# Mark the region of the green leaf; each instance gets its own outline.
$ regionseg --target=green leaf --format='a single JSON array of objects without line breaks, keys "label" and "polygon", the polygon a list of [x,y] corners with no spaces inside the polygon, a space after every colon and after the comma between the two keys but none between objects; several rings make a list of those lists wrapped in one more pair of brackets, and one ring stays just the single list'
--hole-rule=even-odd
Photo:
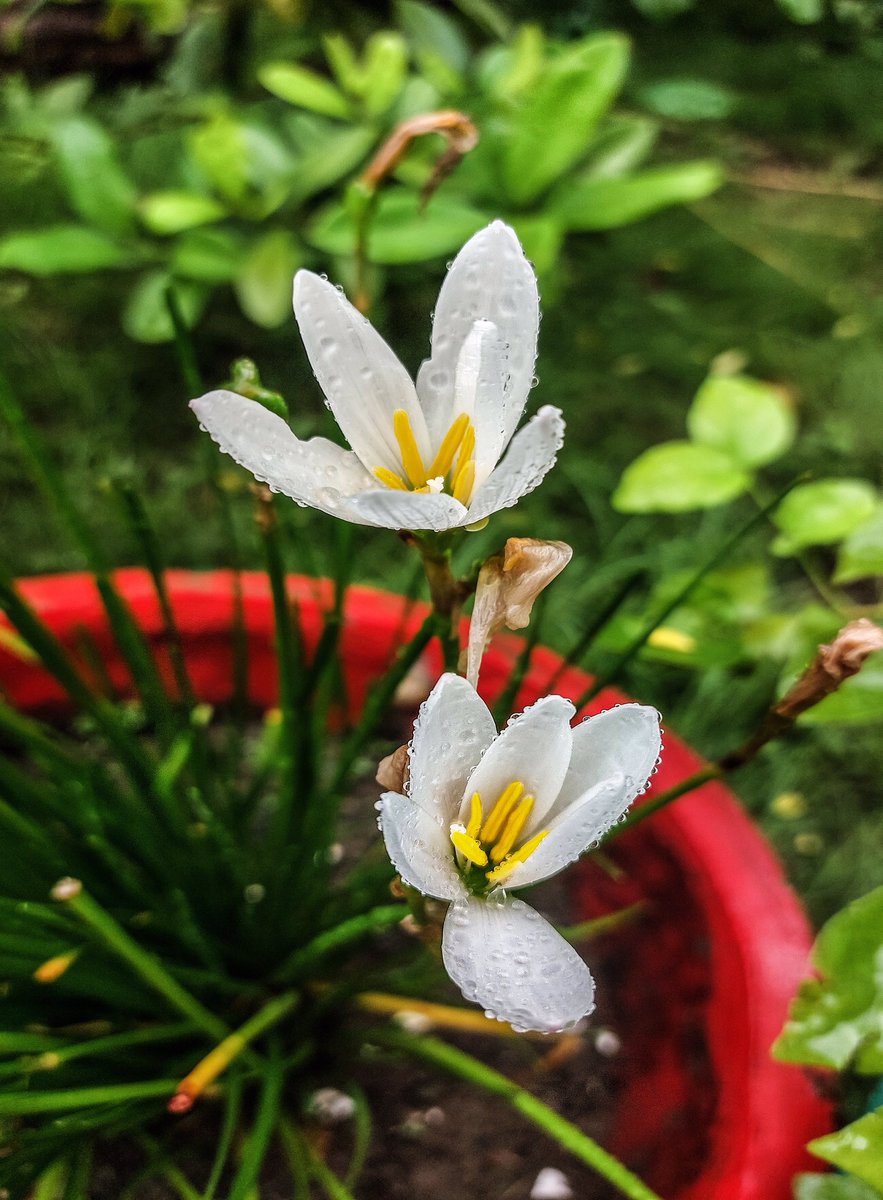
[{"label": "green leaf", "polygon": [[126,333],[136,341],[147,343],[160,343],[174,340],[175,333],[168,309],[166,293],[169,286],[174,285],[182,316],[188,326],[194,325],[201,314],[209,295],[208,288],[195,282],[184,280],[176,280],[167,272],[158,270],[149,272],[140,278],[130,296],[123,314],[122,322]]},{"label": "green leaf", "polygon": [[598,132],[588,148],[589,165],[582,175],[582,179],[602,179],[617,178],[637,168],[651,150],[658,134],[658,124],[644,117],[613,115]]},{"label": "green leaf", "polygon": [[170,259],[171,270],[174,275],[207,283],[215,284],[228,282],[233,279],[241,267],[242,257],[242,239],[227,229],[203,228],[182,233],[175,240]]},{"label": "green leaf", "polygon": [[526,216],[513,216],[512,223],[524,251],[539,275],[545,275],[553,269],[557,261],[564,238],[564,232],[554,218],[544,215],[530,215]]},{"label": "green leaf", "polygon": [[176,190],[154,192],[142,197],[138,207],[142,221],[151,232],[161,235],[170,235],[218,220],[226,216],[228,212],[218,200],[204,194]]},{"label": "green leaf", "polygon": [[801,716],[801,722],[808,724],[837,723],[869,723],[883,719],[883,656],[876,654],[865,663],[860,672],[848,679],[832,694]]},{"label": "green leaf", "polygon": [[832,1174],[805,1174],[795,1177],[795,1200],[880,1200],[880,1193],[856,1178]]},{"label": "green leaf", "polygon": [[135,223],[135,188],[120,165],[113,142],[98,123],[85,117],[74,116],[58,122],[54,127],[52,133],[59,169],[69,202],[78,215],[99,228],[109,232],[123,234],[133,230]]},{"label": "green leaf", "polygon": [[750,476],[727,455],[713,448],[684,441],[673,441],[650,448],[627,467],[612,498],[613,506],[622,512],[678,512],[715,506],[735,498],[749,486]]},{"label": "green leaf", "polygon": [[249,187],[249,174],[248,151],[245,128],[243,124],[226,113],[215,113],[209,120],[190,130],[187,140],[188,147],[200,169],[213,189],[232,203],[239,203],[247,194]]},{"label": "green leaf", "polygon": [[468,65],[470,54],[469,46],[456,23],[432,5],[412,0],[397,0],[395,11],[398,22],[420,58],[427,56],[439,59],[454,75],[461,75]]},{"label": "green leaf", "polygon": [[291,130],[298,143],[297,167],[292,180],[292,195],[295,200],[303,200],[333,185],[352,172],[362,163],[375,144],[377,136],[376,131],[368,126],[342,126],[305,114],[292,114],[292,120],[297,122]]},{"label": "green leaf", "polygon": [[[390,188],[381,193],[372,221],[368,243],[369,257],[372,262],[387,265],[424,261],[454,252],[473,234],[487,223],[487,215],[462,202],[439,195],[434,196],[426,208],[420,211],[418,194],[403,188]],[[347,255],[354,253],[356,240],[354,224],[341,204],[335,203],[321,211],[308,229],[307,240],[326,254]]]},{"label": "green leaf", "polygon": [[346,98],[332,82],[314,72],[295,64],[283,62],[271,62],[263,65],[257,72],[258,80],[268,91],[287,102],[327,116],[348,120],[351,108]]},{"label": "green leaf", "polygon": [[326,36],[323,40],[325,52],[339,84],[344,91],[360,100],[366,113],[371,116],[378,116],[387,111],[399,94],[404,83],[408,64],[408,47],[403,37],[395,31],[380,31],[369,37],[360,62],[356,57],[349,42],[340,32]]},{"label": "green leaf", "polygon": [[883,1190],[883,1107],[831,1134],[808,1143],[808,1150],[843,1170],[849,1172],[878,1190]]},{"label": "green leaf", "polygon": [[0,269],[12,269],[39,276],[86,273],[104,269],[129,267],[138,261],[137,253],[100,232],[84,226],[70,225],[56,225],[35,230],[9,234],[0,239]]},{"label": "green leaf", "polygon": [[780,555],[792,554],[807,546],[829,544],[839,542],[868,520],[877,507],[877,496],[875,488],[865,480],[848,478],[815,481],[797,486],[785,497],[774,513],[774,520],[782,532],[774,541],[772,547],[773,552]]},{"label": "green leaf", "polygon": [[567,228],[576,231],[591,231],[615,228],[643,218],[665,207],[698,201],[714,192],[724,181],[723,171],[717,163],[707,160],[697,160],[669,166],[653,168],[621,178],[609,179],[579,178],[556,192],[550,206]]},{"label": "green leaf", "polygon": [[686,121],[701,120],[721,120],[731,115],[735,107],[736,98],[732,93],[716,84],[706,80],[687,78],[671,78],[658,81],[643,88],[639,93],[641,101],[652,111],[663,117]]},{"label": "green leaf", "polygon": [[515,203],[526,204],[535,199],[585,156],[597,123],[606,112],[622,86],[629,62],[628,40],[617,34],[592,35],[574,44],[551,61],[514,114],[512,129],[503,144],[501,167],[506,192]]},{"label": "green leaf", "polygon": [[302,256],[295,237],[284,230],[274,230],[257,240],[247,254],[237,275],[234,286],[240,306],[245,314],[258,325],[267,328],[277,327],[292,315],[292,281],[294,272],[302,262]]},{"label": "green leaf", "polygon": [[745,376],[710,376],[701,386],[687,415],[687,425],[690,436],[694,441],[716,447],[745,467],[756,467],[773,461],[786,451],[793,442],[796,426],[793,411],[782,391],[764,382]]},{"label": "green leaf", "polygon": [[778,7],[782,9],[791,21],[797,24],[811,24],[822,20],[825,14],[825,8],[823,0],[776,0]]},{"label": "green leaf", "polygon": [[870,1075],[883,1071],[883,982],[880,976],[879,963],[883,945],[883,887],[879,887],[840,911],[825,924],[819,934],[812,953],[812,960],[821,977],[803,981],[792,1005],[785,1028],[773,1047],[773,1054],[778,1060],[842,1070],[848,1067]]},{"label": "green leaf", "polygon": [[843,542],[839,549],[834,581],[839,584],[848,583],[876,575],[883,575],[883,504],[881,504],[867,521],[858,526]]}]

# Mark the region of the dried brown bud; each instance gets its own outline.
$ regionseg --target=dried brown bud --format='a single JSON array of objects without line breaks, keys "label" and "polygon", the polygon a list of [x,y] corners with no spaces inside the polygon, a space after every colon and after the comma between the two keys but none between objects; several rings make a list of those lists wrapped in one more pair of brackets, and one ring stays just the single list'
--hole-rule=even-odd
[{"label": "dried brown bud", "polygon": [[407,745],[402,745],[391,754],[382,759],[378,766],[375,778],[378,784],[386,790],[404,794],[409,775],[409,758]]},{"label": "dried brown bud", "polygon": [[862,618],[851,622],[840,630],[830,645],[820,645],[816,655],[803,674],[776,707],[776,712],[782,717],[793,718],[817,704],[836,689],[847,679],[858,672],[869,655],[883,648],[883,630],[869,620]]},{"label": "dried brown bud", "polygon": [[564,542],[524,538],[509,538],[502,553],[493,556],[484,563],[479,574],[470,629],[467,657],[467,677],[473,686],[477,685],[481,659],[491,638],[503,626],[515,630],[527,627],[533,605],[540,593],[566,566],[572,555],[572,548]]}]

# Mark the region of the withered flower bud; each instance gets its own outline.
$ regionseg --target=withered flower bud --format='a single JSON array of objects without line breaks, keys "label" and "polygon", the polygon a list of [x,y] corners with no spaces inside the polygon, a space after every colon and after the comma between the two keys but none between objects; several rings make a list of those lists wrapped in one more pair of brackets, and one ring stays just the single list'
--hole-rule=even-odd
[{"label": "withered flower bud", "polygon": [[564,542],[527,538],[509,538],[502,553],[489,557],[480,570],[471,622],[467,655],[467,679],[477,687],[481,659],[493,635],[504,626],[514,631],[528,626],[533,605],[540,593],[566,566],[572,555],[572,548]]},{"label": "withered flower bud", "polygon": [[865,617],[850,622],[839,631],[830,645],[820,645],[815,656],[803,674],[776,707],[777,714],[786,717],[794,717],[814,706],[835,690],[847,679],[858,672],[869,655],[883,648],[883,630]]},{"label": "withered flower bud", "polygon": [[377,783],[386,790],[404,794],[407,781],[409,777],[409,762],[407,745],[402,745],[391,754],[382,759],[377,768],[376,777]]}]

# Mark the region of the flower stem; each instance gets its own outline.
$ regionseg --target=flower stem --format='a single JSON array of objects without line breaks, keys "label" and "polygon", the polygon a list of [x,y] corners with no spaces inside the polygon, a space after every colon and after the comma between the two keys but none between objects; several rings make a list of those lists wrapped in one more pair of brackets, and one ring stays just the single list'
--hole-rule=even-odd
[{"label": "flower stem", "polygon": [[462,583],[456,580],[451,568],[451,550],[447,540],[431,539],[426,535],[415,540],[420,552],[428,584],[446,671],[458,672],[461,651],[459,626],[462,609],[466,594]]},{"label": "flower stem", "polygon": [[662,1200],[618,1160],[575,1126],[527,1091],[465,1052],[431,1037],[415,1037],[395,1031],[385,1030],[370,1036],[377,1043],[421,1059],[502,1098],[523,1116],[547,1133],[561,1146],[593,1169],[630,1200]]},{"label": "flower stem", "polygon": [[149,1081],[78,1088],[69,1088],[56,1091],[34,1091],[23,1093],[0,1093],[0,1116],[16,1116],[65,1111],[108,1104],[118,1104],[167,1096],[174,1092],[176,1085],[175,1080],[149,1080]]}]

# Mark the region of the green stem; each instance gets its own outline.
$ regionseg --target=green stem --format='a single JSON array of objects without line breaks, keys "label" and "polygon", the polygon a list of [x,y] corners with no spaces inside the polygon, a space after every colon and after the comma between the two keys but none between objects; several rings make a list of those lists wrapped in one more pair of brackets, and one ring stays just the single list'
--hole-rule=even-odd
[{"label": "green stem", "polygon": [[794,480],[759,512],[755,514],[718,548],[664,607],[617,657],[607,671],[600,673],[575,703],[579,711],[604,689],[618,678],[622,670],[638,654],[654,631],[677,609],[708,574],[727,559],[735,547],[751,532],[762,523],[794,486],[803,481],[801,477]]},{"label": "green stem", "polygon": [[154,991],[165,998],[170,1006],[215,1040],[222,1040],[230,1032],[226,1025],[206,1008],[170,975],[157,957],[141,948],[109,913],[81,888],[75,891],[76,881],[65,881],[65,886],[56,885],[55,898],[63,901],[98,937],[103,944],[130,967],[135,974]]},{"label": "green stem", "polygon": [[224,1116],[209,1177],[200,1200],[213,1200],[231,1151],[239,1120],[242,1090],[242,1085],[239,1073],[234,1069],[228,1079],[225,1100]]},{"label": "green stem", "polygon": [[432,539],[425,535],[415,540],[421,555],[430,593],[430,597],[438,628],[438,634],[442,649],[445,671],[458,672],[461,651],[460,640],[460,620],[467,593],[462,584],[455,579],[451,567],[451,551],[449,539]]},{"label": "green stem", "polygon": [[272,1134],[279,1121],[285,1073],[282,1059],[276,1047],[271,1050],[268,1064],[263,1075],[263,1084],[253,1125],[242,1155],[239,1168],[229,1190],[228,1200],[248,1200],[256,1185]]},{"label": "green stem", "polygon": [[380,906],[346,920],[334,927],[321,933],[304,946],[296,950],[286,958],[272,976],[272,983],[285,984],[301,978],[325,958],[342,948],[374,932],[400,922],[406,914],[406,909],[400,905]]},{"label": "green stem", "polygon": [[626,818],[613,828],[604,840],[609,841],[637,825],[682,796],[697,789],[706,783],[721,778],[725,773],[718,764],[709,764],[695,772],[679,783],[652,797],[631,811]]},{"label": "green stem", "polygon": [[392,1030],[372,1033],[371,1041],[421,1059],[500,1097],[523,1116],[549,1135],[563,1148],[588,1165],[630,1200],[662,1200],[649,1188],[617,1159],[580,1130],[532,1094],[472,1056],[435,1038],[412,1036]]},{"label": "green stem", "polygon": [[282,1121],[279,1130],[293,1174],[297,1180],[301,1179],[305,1171],[321,1186],[329,1200],[356,1200],[352,1192],[330,1169],[311,1147],[308,1141],[287,1123]]},{"label": "green stem", "polygon": [[0,1116],[15,1116],[67,1111],[79,1108],[117,1104],[169,1096],[173,1094],[177,1085],[176,1080],[149,1080],[149,1081],[50,1091],[31,1091],[24,1093],[0,1093]]}]

